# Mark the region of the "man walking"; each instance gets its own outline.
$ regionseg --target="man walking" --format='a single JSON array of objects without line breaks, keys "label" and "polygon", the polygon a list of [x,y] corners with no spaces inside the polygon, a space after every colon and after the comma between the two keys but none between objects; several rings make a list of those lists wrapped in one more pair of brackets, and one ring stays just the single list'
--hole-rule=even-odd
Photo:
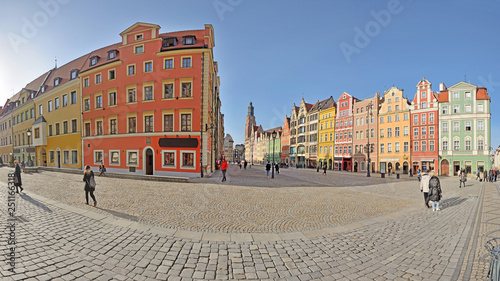
[{"label": "man walking", "polygon": [[266,165],[267,177],[268,178],[269,178],[271,167],[271,165],[269,161],[268,161]]},{"label": "man walking", "polygon": [[14,179],[14,185],[16,188],[16,192],[19,193],[19,188],[22,193],[23,190],[21,176],[21,168],[19,165],[18,159],[14,161],[15,166]]},{"label": "man walking", "polygon": [[223,175],[222,182],[226,181],[226,173],[228,168],[228,164],[226,160],[225,161],[225,156],[224,156],[221,164],[221,168]]},{"label": "man walking", "polygon": [[429,182],[431,178],[432,177],[428,174],[428,170],[425,170],[423,174],[420,182],[420,188],[422,193],[423,191],[424,199],[424,203],[425,207],[429,208],[428,201],[429,203],[429,196],[428,198],[429,188]]}]

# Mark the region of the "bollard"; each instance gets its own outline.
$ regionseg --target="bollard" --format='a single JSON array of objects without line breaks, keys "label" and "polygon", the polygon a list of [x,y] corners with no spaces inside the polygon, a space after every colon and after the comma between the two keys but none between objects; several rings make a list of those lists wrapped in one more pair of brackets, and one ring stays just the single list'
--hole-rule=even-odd
[{"label": "bollard", "polygon": [[381,173],[381,178],[385,178],[385,173]]},{"label": "bollard", "polygon": [[397,180],[398,179],[400,178],[400,174],[398,172],[396,175]]}]

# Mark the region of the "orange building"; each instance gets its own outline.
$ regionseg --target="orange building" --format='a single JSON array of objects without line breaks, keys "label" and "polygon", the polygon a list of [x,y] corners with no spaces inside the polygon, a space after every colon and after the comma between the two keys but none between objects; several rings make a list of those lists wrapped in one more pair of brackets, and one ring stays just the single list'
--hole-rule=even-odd
[{"label": "orange building", "polygon": [[103,162],[109,172],[196,177],[213,171],[216,157],[221,154],[214,150],[219,147],[217,137],[222,129],[219,93],[219,78],[217,74],[217,63],[213,60],[214,34],[212,26],[206,24],[204,29],[159,34],[159,25],[136,23],[121,33],[122,42],[95,51],[90,54],[81,71],[83,126],[82,130],[83,148],[83,164],[96,167]]}]

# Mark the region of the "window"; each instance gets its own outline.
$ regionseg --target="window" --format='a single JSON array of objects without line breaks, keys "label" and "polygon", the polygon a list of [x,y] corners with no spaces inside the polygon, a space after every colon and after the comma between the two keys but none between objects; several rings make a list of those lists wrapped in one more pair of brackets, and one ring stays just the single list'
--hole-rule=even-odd
[{"label": "window", "polygon": [[477,123],[477,130],[482,131],[484,130],[484,121],[480,120],[478,120]]},{"label": "window", "polygon": [[52,107],[52,100],[49,100],[48,103],[48,112],[51,112],[53,110]]},{"label": "window", "polygon": [[423,152],[427,151],[427,145],[426,141],[422,141],[421,147],[421,151]]},{"label": "window", "polygon": [[153,86],[147,86],[145,87],[144,88],[144,100],[153,100]]},{"label": "window", "polygon": [[85,136],[91,136],[91,124],[87,122],[86,124],[85,122]]},{"label": "window", "polygon": [[419,130],[418,128],[414,128],[413,132],[414,130],[413,136],[414,138],[418,138]]},{"label": "window", "polygon": [[68,125],[68,121],[63,121],[63,134],[68,134],[69,130]]},{"label": "window", "polygon": [[460,148],[460,142],[457,140],[455,140],[454,143],[454,151],[458,151]]},{"label": "window", "polygon": [[454,92],[453,95],[454,99],[458,99],[459,97],[459,92]]},{"label": "window", "polygon": [[434,113],[429,113],[429,123],[432,123],[430,124],[434,123]]},{"label": "window", "polygon": [[409,152],[409,142],[404,142],[404,152]]},{"label": "window", "polygon": [[78,132],[77,131],[77,121],[78,120],[75,119],[71,120],[72,126],[72,133]]},{"label": "window", "polygon": [[96,121],[96,135],[103,135],[103,122],[101,121]]},{"label": "window", "polygon": [[174,127],[174,123],[173,114],[165,114],[164,117],[164,131],[167,132],[172,132]]},{"label": "window", "polygon": [[55,125],[55,135],[60,135],[60,125],[61,124],[57,123]]},{"label": "window", "polygon": [[442,114],[448,114],[448,107],[446,106],[445,105],[442,109]]},{"label": "window", "polygon": [[144,65],[144,72],[152,72],[153,70],[153,63],[151,62],[145,62]]},{"label": "window", "polygon": [[481,139],[480,139],[477,141],[478,145],[478,150],[484,150],[484,141]]},{"label": "window", "polygon": [[429,129],[429,133],[430,137],[434,137],[435,129],[434,131],[434,126],[430,126]]},{"label": "window", "polygon": [[478,103],[477,106],[477,112],[484,112],[484,104],[480,103]]},{"label": "window", "polygon": [[391,104],[392,103],[392,99],[390,97],[388,100],[388,104]]},{"label": "window", "polygon": [[397,142],[395,144],[395,152],[398,153],[400,152],[400,144],[401,143]]},{"label": "window", "polygon": [[57,77],[59,78],[55,78],[54,81],[54,87],[56,87],[60,84],[61,78]]},{"label": "window", "polygon": [[181,114],[181,131],[191,131],[191,114]]},{"label": "window", "polygon": [[98,96],[96,96],[95,99],[95,108],[97,109],[102,108],[102,96],[100,95]]},{"label": "window", "polygon": [[139,54],[144,52],[144,46],[142,45],[138,46],[137,46],[133,49],[135,50],[135,54]]},{"label": "window", "polygon": [[444,151],[448,150],[448,141],[443,141],[442,146],[442,147]]},{"label": "window", "polygon": [[129,129],[129,133],[135,133],[136,131],[136,117],[129,117],[128,120]]},{"label": "window", "polygon": [[465,105],[465,111],[466,113],[470,113],[471,111],[471,105]]},{"label": "window", "polygon": [[427,134],[425,133],[427,132],[426,127],[421,127],[421,137],[424,138],[425,138]]},{"label": "window", "polygon": [[137,34],[136,36],[136,40],[142,40],[143,38],[143,34]]},{"label": "window", "polygon": [[435,149],[435,144],[434,140],[430,140],[432,141],[429,141],[429,151],[434,151]]},{"label": "window", "polygon": [[60,102],[59,97],[56,97],[55,100],[55,109],[59,109],[60,107]]},{"label": "window", "polygon": [[40,128],[35,128],[34,133],[34,138],[36,139],[40,138]]},{"label": "window", "polygon": [[109,95],[109,99],[108,97],[109,102],[109,106],[117,105],[116,96],[116,92],[110,92]]},{"label": "window", "polygon": [[408,120],[409,117],[407,116],[409,116],[408,113],[404,113],[403,115],[403,117],[404,115],[403,120]]},{"label": "window", "polygon": [[64,107],[68,105],[68,98],[67,94],[64,94],[62,97],[63,104],[61,105]]},{"label": "window", "polygon": [[418,116],[416,113],[413,118],[413,122],[415,126],[416,125],[418,124]]},{"label": "window", "polygon": [[137,165],[138,163],[138,152],[136,151],[128,151],[127,156],[127,163],[130,165]]},{"label": "window", "polygon": [[94,56],[90,58],[90,65],[88,66],[93,66],[97,64],[99,56],[98,58],[98,56]]},{"label": "window", "polygon": [[74,92],[71,92],[71,104],[76,104],[77,102],[77,95],[76,91],[72,91]]},{"label": "window", "polygon": [[189,57],[187,58],[182,58],[182,67],[185,68],[191,67],[191,58]]},{"label": "window", "polygon": [[97,74],[95,77],[96,82],[94,83],[99,84],[102,82],[101,74]]},{"label": "window", "polygon": [[399,127],[395,127],[394,137],[395,135],[395,137],[399,137],[400,135],[400,128]]},{"label": "window", "polygon": [[395,111],[398,111],[399,109],[399,105],[395,105]]},{"label": "window", "polygon": [[117,120],[115,117],[114,119],[110,119],[109,124],[110,124],[109,129],[109,134],[117,134]]},{"label": "window", "polygon": [[168,37],[170,38],[165,38],[163,41],[163,47],[165,47],[176,46],[177,44],[177,38],[173,37]]},{"label": "window", "polygon": [[131,103],[136,102],[136,89],[134,88],[130,89],[128,89],[128,103]]},{"label": "window", "polygon": [[413,147],[413,151],[418,152],[419,150],[419,142],[418,141],[414,141]]},{"label": "window", "polygon": [[421,114],[421,124],[426,124],[427,118],[426,119],[427,115],[425,113],[423,114]]},{"label": "window", "polygon": [[457,132],[460,131],[460,123],[458,122],[454,122],[453,127],[453,131]]},{"label": "window", "polygon": [[86,111],[90,110],[90,99],[88,98],[87,97],[84,101],[84,110]]},{"label": "window", "polygon": [[72,150],[71,153],[71,159],[72,159],[71,161],[73,165],[79,164],[78,163],[78,151],[76,150]]},{"label": "window", "polygon": [[109,52],[108,50],[107,59],[108,60],[110,60],[116,58],[117,54],[117,50],[110,50]]},{"label": "window", "polygon": [[114,68],[113,70],[109,70],[108,73],[108,80],[114,80],[116,78],[116,74]]},{"label": "window", "polygon": [[384,144],[382,144],[384,143],[380,144],[380,153],[385,153],[384,150]]},{"label": "window", "polygon": [[471,121],[466,121],[465,124],[465,130],[467,131],[471,131]]},{"label": "window", "polygon": [[444,123],[446,122],[442,123],[442,132],[448,132],[448,123]]},{"label": "window", "polygon": [[163,166],[167,166],[174,167],[175,165],[175,152],[163,152]]},{"label": "window", "polygon": [[471,141],[470,139],[466,139],[465,142],[465,150],[470,151],[471,149]]},{"label": "window", "polygon": [[172,59],[165,59],[164,64],[164,69],[173,69],[174,67],[174,60]]},{"label": "window", "polygon": [[471,98],[471,92],[465,92],[465,98]]},{"label": "window", "polygon": [[453,113],[459,113],[459,105],[454,105],[453,108]]},{"label": "window", "polygon": [[64,150],[63,153],[63,164],[69,164],[69,152],[68,150]]},{"label": "window", "polygon": [[426,102],[422,102],[421,105],[421,109],[426,109],[427,107],[427,103]]},{"label": "window", "polygon": [[74,69],[76,70],[72,70],[70,73],[70,80],[74,79],[76,78],[78,74],[78,70]]},{"label": "window", "polygon": [[128,72],[127,72],[129,76],[131,75],[135,75],[135,65],[129,65],[128,68]]},{"label": "window", "polygon": [[388,116],[387,117],[387,122],[392,122],[392,116],[390,115]]},{"label": "window", "polygon": [[181,97],[192,97],[191,87],[191,83],[182,83],[182,93]]},{"label": "window", "polygon": [[392,106],[388,106],[388,111],[391,112],[392,110]]},{"label": "window", "polygon": [[43,115],[43,106],[41,103],[39,106],[39,115]]},{"label": "window", "polygon": [[400,121],[400,119],[399,114],[396,114],[395,117],[395,121]]},{"label": "window", "polygon": [[387,137],[390,138],[392,137],[392,128],[387,128]]},{"label": "window", "polygon": [[101,164],[101,163],[103,160],[103,151],[101,150],[95,150],[94,153],[94,164]]},{"label": "window", "polygon": [[120,163],[120,151],[116,150],[110,150],[110,160],[109,160],[111,165],[119,165]]},{"label": "window", "polygon": [[380,129],[379,137],[382,138],[384,138],[384,129]]},{"label": "window", "polygon": [[183,37],[183,45],[192,45],[196,43],[195,41],[196,41],[194,36],[187,36]]},{"label": "window", "polygon": [[147,132],[152,132],[154,131],[154,127],[153,116],[145,116],[144,119],[145,124],[144,131]]},{"label": "window", "polygon": [[49,151],[49,163],[54,163],[54,159],[55,159],[54,155],[54,151]]},{"label": "window", "polygon": [[182,152],[182,166],[185,166],[194,167],[194,153],[188,153],[184,152],[183,154]]}]

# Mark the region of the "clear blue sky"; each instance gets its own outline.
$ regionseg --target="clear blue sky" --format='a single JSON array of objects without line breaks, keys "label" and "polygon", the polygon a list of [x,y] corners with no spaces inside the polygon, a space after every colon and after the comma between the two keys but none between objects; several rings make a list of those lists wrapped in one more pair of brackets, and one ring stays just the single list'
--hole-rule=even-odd
[{"label": "clear blue sky", "polygon": [[362,100],[393,86],[403,88],[406,96],[412,99],[418,82],[424,75],[432,84],[435,92],[442,82],[449,87],[463,80],[487,88],[492,101],[492,147],[500,145],[500,119],[498,115],[500,88],[500,37],[498,31],[500,27],[500,1],[478,1],[466,0],[446,1],[388,0],[378,1],[276,0],[272,1],[254,0],[112,1],[43,0],[37,1],[14,1],[0,0],[0,104],[30,81],[54,66],[55,56],[61,65],[93,50],[120,41],[119,33],[138,21],[161,25],[163,32],[203,28],[206,23],[213,24],[215,31],[215,58],[219,63],[219,74],[221,78],[221,96],[226,132],[232,135],[236,143],[243,143],[245,119],[249,102],[254,102],[256,121],[266,129],[282,125],[285,114],[290,115],[293,103],[299,104],[302,97],[309,103],[332,96],[337,99],[344,90]]}]

